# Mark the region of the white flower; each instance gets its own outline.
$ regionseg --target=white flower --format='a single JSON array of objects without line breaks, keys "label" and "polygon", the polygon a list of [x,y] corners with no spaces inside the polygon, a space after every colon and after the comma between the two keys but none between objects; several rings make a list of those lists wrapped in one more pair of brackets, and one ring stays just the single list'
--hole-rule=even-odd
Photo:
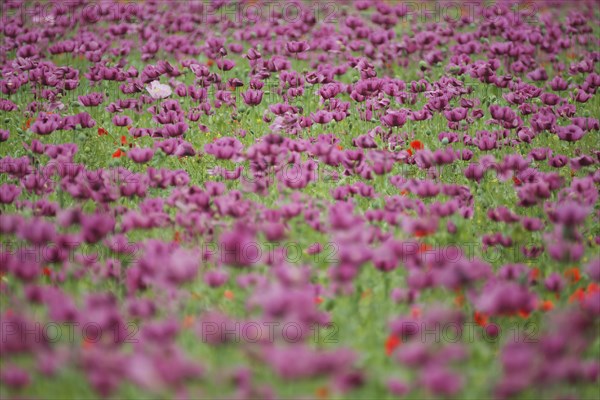
[{"label": "white flower", "polygon": [[145,88],[154,99],[163,99],[169,97],[172,93],[172,88],[168,85],[162,84],[158,81],[152,81],[149,86]]}]

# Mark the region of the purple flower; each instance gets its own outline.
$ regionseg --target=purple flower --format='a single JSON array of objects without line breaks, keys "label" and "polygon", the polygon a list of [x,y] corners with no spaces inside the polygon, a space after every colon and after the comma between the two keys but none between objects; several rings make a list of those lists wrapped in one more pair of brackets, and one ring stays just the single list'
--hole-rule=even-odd
[{"label": "purple flower", "polygon": [[133,122],[131,118],[125,115],[115,115],[112,120],[113,124],[116,126],[122,126],[120,127],[126,126],[130,126]]},{"label": "purple flower", "polygon": [[0,376],[0,381],[4,383],[8,387],[15,389],[21,389],[29,385],[31,380],[29,373],[25,370],[16,366],[10,365],[5,365],[2,369]]},{"label": "purple flower", "polygon": [[568,83],[561,77],[557,75],[551,80],[550,80],[549,84],[552,90],[555,91],[563,91],[567,89],[568,87]]},{"label": "purple flower", "polygon": [[562,140],[573,142],[580,140],[585,134],[585,133],[579,126],[575,125],[570,125],[563,127],[557,127],[556,132],[557,136]]},{"label": "purple flower", "polygon": [[311,119],[316,123],[321,124],[326,124],[330,122],[333,118],[333,114],[331,112],[324,110],[318,110],[317,112],[313,113],[310,114]]},{"label": "purple flower", "polygon": [[259,90],[249,89],[248,91],[244,92],[241,94],[243,99],[246,104],[251,106],[255,106],[261,103],[263,96],[263,92]]},{"label": "purple flower", "polygon": [[10,204],[14,202],[21,194],[21,190],[17,185],[7,183],[0,185],[0,204]]},{"label": "purple flower", "polygon": [[103,93],[95,92],[93,92],[86,95],[80,96],[78,98],[80,104],[86,107],[92,107],[100,105],[104,100],[104,96]]},{"label": "purple flower", "polygon": [[302,53],[310,49],[310,46],[305,42],[291,41],[286,43],[286,48],[288,52],[293,53]]},{"label": "purple flower", "polygon": [[113,231],[115,226],[115,221],[113,217],[107,214],[95,213],[97,214],[86,215],[82,217],[81,225],[82,227],[82,236],[87,243],[97,243],[109,233]]},{"label": "purple flower", "polygon": [[385,115],[380,118],[380,121],[385,125],[389,127],[402,127],[406,123],[407,119],[407,113],[403,111],[388,111]]},{"label": "purple flower", "polygon": [[554,219],[555,223],[560,224],[567,226],[576,226],[580,225],[584,222],[590,211],[587,207],[584,207],[580,204],[573,201],[566,201],[558,204],[554,212]]},{"label": "purple flower", "polygon": [[146,163],[151,160],[154,155],[154,150],[150,148],[132,148],[127,154],[128,158],[132,160],[137,163]]},{"label": "purple flower", "polygon": [[220,269],[212,270],[206,272],[204,276],[204,282],[209,286],[213,288],[219,287],[226,283],[229,278],[229,274],[225,271]]},{"label": "purple flower", "polygon": [[544,281],[544,285],[547,290],[558,293],[564,288],[565,284],[565,283],[561,276],[556,272],[552,272]]},{"label": "purple flower", "polygon": [[10,136],[10,132],[7,130],[0,129],[0,143],[8,140]]},{"label": "purple flower", "polygon": [[589,263],[585,271],[591,279],[597,282],[600,282],[600,258],[596,258]]},{"label": "purple flower", "polygon": [[423,370],[420,375],[420,382],[432,393],[437,396],[443,396],[448,397],[456,395],[462,389],[464,382],[462,377],[445,369],[438,366],[432,366]]},{"label": "purple flower", "polygon": [[52,114],[40,113],[38,118],[31,126],[31,131],[37,134],[42,135],[47,135],[58,129],[60,125],[60,118],[57,114]]}]

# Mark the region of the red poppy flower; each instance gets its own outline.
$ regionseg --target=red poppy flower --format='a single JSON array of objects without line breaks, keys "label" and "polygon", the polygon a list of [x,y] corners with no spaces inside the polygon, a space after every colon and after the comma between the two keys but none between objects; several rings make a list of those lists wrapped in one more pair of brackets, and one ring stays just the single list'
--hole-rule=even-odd
[{"label": "red poppy flower", "polygon": [[100,127],[98,129],[98,135],[101,136],[108,135],[108,131],[104,128]]},{"label": "red poppy flower", "polygon": [[576,301],[583,301],[585,298],[585,291],[581,288],[576,289],[569,298],[569,303],[572,303]]},{"label": "red poppy flower", "polygon": [[530,278],[533,280],[537,280],[539,277],[539,268],[532,268],[534,269],[530,270]]},{"label": "red poppy flower", "polygon": [[414,150],[422,150],[424,147],[423,143],[421,141],[417,140],[414,140],[410,142],[410,147]]},{"label": "red poppy flower", "polygon": [[90,338],[85,337],[82,343],[82,347],[84,350],[88,350],[92,348],[94,346],[94,342],[89,339]]},{"label": "red poppy flower", "polygon": [[419,318],[421,314],[421,310],[417,307],[413,307],[411,310],[411,317],[415,319],[417,319]]},{"label": "red poppy flower", "polygon": [[391,356],[396,348],[401,344],[401,339],[396,336],[392,334],[390,334],[387,339],[385,343],[385,348],[386,354],[387,356]]},{"label": "red poppy flower", "polygon": [[522,310],[519,310],[518,314],[521,318],[526,319],[529,317],[530,313],[526,311]]},{"label": "red poppy flower", "polygon": [[475,310],[474,316],[474,320],[479,326],[484,327],[487,325],[488,321],[488,317],[484,314],[480,312],[476,311]]},{"label": "red poppy flower", "polygon": [[119,149],[118,149],[112,154],[112,158],[118,158],[122,157],[125,153]]},{"label": "red poppy flower", "polygon": [[421,243],[419,247],[418,253],[424,253],[430,250],[431,248],[432,247],[425,243]]},{"label": "red poppy flower", "polygon": [[427,236],[431,233],[430,232],[423,230],[416,230],[414,234],[415,238],[422,238]]}]

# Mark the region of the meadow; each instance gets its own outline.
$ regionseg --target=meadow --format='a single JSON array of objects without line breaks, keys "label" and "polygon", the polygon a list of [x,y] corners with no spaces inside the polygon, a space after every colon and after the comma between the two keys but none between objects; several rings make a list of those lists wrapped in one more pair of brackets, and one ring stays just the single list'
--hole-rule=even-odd
[{"label": "meadow", "polygon": [[11,399],[173,398],[206,399],[493,399],[596,399],[600,397],[600,209],[599,205],[600,7],[593,1],[514,2],[291,1],[157,1],[141,2],[2,2],[0,66],[0,397]]}]

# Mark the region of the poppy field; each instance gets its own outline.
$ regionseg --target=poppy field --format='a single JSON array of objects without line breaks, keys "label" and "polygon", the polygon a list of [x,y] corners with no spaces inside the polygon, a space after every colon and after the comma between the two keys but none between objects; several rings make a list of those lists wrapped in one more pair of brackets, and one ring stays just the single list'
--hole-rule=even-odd
[{"label": "poppy field", "polygon": [[600,94],[600,8],[595,1],[277,1],[105,1],[41,2],[2,0],[0,36],[0,399],[438,399],[598,399],[600,395]]}]

